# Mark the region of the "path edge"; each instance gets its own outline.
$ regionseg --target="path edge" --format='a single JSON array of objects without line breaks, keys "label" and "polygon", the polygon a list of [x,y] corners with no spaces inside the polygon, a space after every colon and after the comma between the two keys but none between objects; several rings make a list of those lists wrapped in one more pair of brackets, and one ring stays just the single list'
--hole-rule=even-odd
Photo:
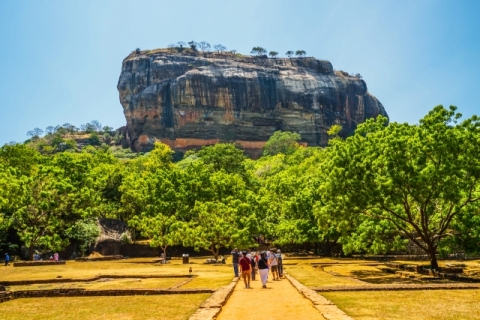
[{"label": "path edge", "polygon": [[189,320],[214,320],[218,315],[221,311],[226,302],[231,295],[240,278],[238,277],[234,277],[230,284],[215,291],[208,299],[203,302],[200,306],[189,318]]},{"label": "path edge", "polygon": [[288,274],[284,273],[284,275],[297,290],[301,295],[312,302],[314,307],[320,312],[325,319],[330,320],[353,320],[353,318],[347,315],[332,302],[316,292],[300,283],[300,282]]}]

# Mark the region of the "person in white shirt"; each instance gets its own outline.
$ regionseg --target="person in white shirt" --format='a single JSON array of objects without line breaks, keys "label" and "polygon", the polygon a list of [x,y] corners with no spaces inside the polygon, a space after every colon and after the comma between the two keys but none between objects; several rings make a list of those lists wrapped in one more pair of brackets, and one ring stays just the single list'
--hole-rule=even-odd
[{"label": "person in white shirt", "polygon": [[269,262],[273,278],[273,280],[280,280],[278,270],[278,259],[274,252],[274,249],[271,249],[270,252],[270,256],[268,260]]}]

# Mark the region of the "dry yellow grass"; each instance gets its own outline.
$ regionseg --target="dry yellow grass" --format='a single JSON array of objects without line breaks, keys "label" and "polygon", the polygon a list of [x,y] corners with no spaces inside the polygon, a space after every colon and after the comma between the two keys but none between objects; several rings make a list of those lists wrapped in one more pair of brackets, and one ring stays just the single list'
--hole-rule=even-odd
[{"label": "dry yellow grass", "polygon": [[[122,260],[109,261],[83,262],[67,261],[66,265],[57,265],[26,267],[19,267],[15,268],[9,267],[3,268],[0,277],[0,281],[44,279],[53,279],[59,277],[65,278],[82,279],[93,277],[99,275],[158,275],[165,274],[188,275],[190,266],[193,270],[193,275],[200,275],[187,286],[193,288],[208,288],[215,289],[228,284],[233,279],[233,270],[231,266],[227,265],[210,265],[204,264],[205,258],[198,258],[190,259],[191,264],[182,264],[182,260],[173,260],[169,263],[165,265],[154,263],[152,258],[141,258]],[[186,279],[175,279],[176,282],[180,282]],[[142,279],[142,283],[148,284]]]},{"label": "dry yellow grass", "polygon": [[307,287],[330,286],[358,285],[358,282],[351,279],[331,275],[317,268],[313,268],[310,264],[299,264],[297,265],[288,265],[284,267],[285,271]]},{"label": "dry yellow grass", "polygon": [[480,290],[427,290],[423,291],[389,291],[367,292],[342,292],[322,293],[322,295],[333,302],[349,315],[358,320],[389,319],[453,320],[466,319],[480,319]]},{"label": "dry yellow grass", "polygon": [[58,283],[36,284],[28,285],[11,286],[7,288],[12,291],[25,290],[40,290],[61,288],[62,289],[83,288],[88,290],[107,289],[166,289],[187,280],[183,278],[163,278],[157,279],[153,278],[149,279],[143,279],[128,278],[124,279],[112,279],[105,281],[106,279],[88,282]]},{"label": "dry yellow grass", "polygon": [[58,320],[89,319],[119,320],[176,319],[174,320],[187,319],[198,308],[201,303],[210,296],[207,294],[191,294],[187,295],[138,296],[96,297],[43,298],[18,299],[0,304],[1,317],[6,317],[10,320],[41,319]]}]

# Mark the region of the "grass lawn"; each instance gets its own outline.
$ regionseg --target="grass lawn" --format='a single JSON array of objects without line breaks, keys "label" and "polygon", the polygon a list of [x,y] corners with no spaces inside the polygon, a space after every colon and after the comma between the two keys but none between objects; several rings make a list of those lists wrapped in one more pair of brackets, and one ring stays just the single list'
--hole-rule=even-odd
[{"label": "grass lawn", "polygon": [[113,319],[117,320],[156,319],[187,319],[200,305],[205,300],[209,297],[209,294],[190,294],[186,295],[139,296],[94,297],[45,298],[40,298],[18,299],[0,304],[0,309],[3,319],[15,320],[34,319],[60,319],[64,320],[75,319]]},{"label": "grass lawn", "polygon": [[13,286],[7,288],[12,291],[25,290],[41,290],[59,288],[63,289],[82,288],[89,290],[116,289],[167,289],[186,280],[185,278],[178,278],[142,279],[129,278],[125,279],[110,279],[107,281],[104,279],[88,282],[59,283],[55,284],[51,283]]},{"label": "grass lawn", "polygon": [[[211,265],[203,264],[206,258],[198,258],[190,259],[191,264],[182,264],[182,260],[172,260],[165,265],[154,263],[152,258],[136,258],[132,259],[110,261],[82,262],[69,261],[64,265],[52,265],[25,267],[3,267],[0,276],[0,280],[21,280],[44,279],[53,279],[57,277],[79,279],[83,279],[99,275],[146,275],[170,274],[183,275],[188,275],[190,266],[194,275],[200,276],[184,287],[193,288],[208,288],[215,289],[229,284],[233,277],[233,270],[231,266],[227,265]],[[147,281],[147,279],[142,279],[142,281],[135,283],[135,288],[154,288],[155,283],[159,284],[161,288],[165,288],[166,282],[162,282],[160,278],[155,281]],[[117,281],[109,281],[101,284],[103,288],[107,289],[109,284],[117,286],[127,286],[132,289],[132,283]],[[171,280],[177,283],[181,282],[187,279],[181,278]],[[63,284],[57,284],[51,288],[56,288]],[[137,287],[136,284],[141,284],[146,286]],[[96,283],[100,285],[101,282]]]},{"label": "grass lawn", "polygon": [[338,307],[357,320],[384,319],[406,319],[439,320],[476,319],[480,319],[480,290],[426,290],[424,291],[387,291],[365,292],[340,292],[322,293],[323,296],[335,303]]}]

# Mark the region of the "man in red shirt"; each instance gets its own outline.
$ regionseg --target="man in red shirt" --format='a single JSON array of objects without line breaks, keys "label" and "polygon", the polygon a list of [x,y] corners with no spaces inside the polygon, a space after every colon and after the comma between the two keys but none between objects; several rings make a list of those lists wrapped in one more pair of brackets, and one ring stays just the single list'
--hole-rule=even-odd
[{"label": "man in red shirt", "polygon": [[251,268],[251,262],[249,258],[247,257],[247,253],[245,252],[243,252],[243,256],[239,261],[240,268],[243,279],[245,284],[245,288],[250,288]]}]

